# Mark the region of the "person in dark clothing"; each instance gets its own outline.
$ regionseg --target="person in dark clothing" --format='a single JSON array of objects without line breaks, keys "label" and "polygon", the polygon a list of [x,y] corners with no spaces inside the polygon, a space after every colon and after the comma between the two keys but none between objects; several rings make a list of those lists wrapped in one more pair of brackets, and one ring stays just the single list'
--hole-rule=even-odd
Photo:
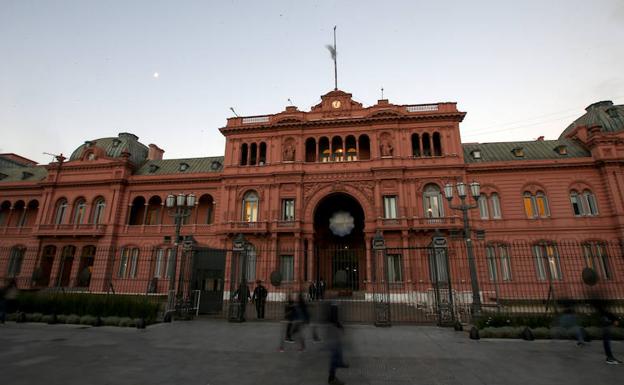
[{"label": "person in dark clothing", "polygon": [[262,281],[256,280],[257,285],[253,292],[252,301],[255,305],[258,319],[264,319],[266,300],[268,293],[267,289],[262,285]]},{"label": "person in dark clothing", "polygon": [[245,321],[246,306],[248,301],[251,300],[250,291],[247,285],[241,283],[238,288],[234,293],[234,299],[238,304],[239,308],[239,312],[238,321],[241,322]]},{"label": "person in dark clothing", "polygon": [[623,362],[618,359],[613,355],[611,347],[611,330],[613,326],[617,326],[619,322],[618,318],[611,312],[608,309],[604,301],[598,300],[593,302],[593,305],[596,310],[601,322],[603,338],[603,346],[606,357],[606,364],[622,364]]},{"label": "person in dark clothing", "polygon": [[289,322],[287,322],[284,335],[280,335],[280,340],[279,351],[282,352],[284,351],[284,342],[293,343],[292,334],[293,322],[295,318],[295,303],[289,295],[288,300],[285,306],[285,319]]},{"label": "person in dark clothing", "polygon": [[308,292],[311,302],[317,299],[318,289],[317,291],[317,286],[315,281],[312,281],[310,284]]},{"label": "person in dark clothing", "polygon": [[318,283],[317,284],[317,299],[324,299],[325,286],[326,286],[325,282],[322,277],[321,277]]},{"label": "person in dark clothing", "polygon": [[340,380],[336,377],[336,368],[348,368],[349,366],[344,362],[342,344],[342,334],[344,333],[344,329],[339,319],[338,308],[337,304],[331,304],[328,311],[328,339],[330,354],[330,364],[328,382],[331,385],[344,385],[344,382]]}]

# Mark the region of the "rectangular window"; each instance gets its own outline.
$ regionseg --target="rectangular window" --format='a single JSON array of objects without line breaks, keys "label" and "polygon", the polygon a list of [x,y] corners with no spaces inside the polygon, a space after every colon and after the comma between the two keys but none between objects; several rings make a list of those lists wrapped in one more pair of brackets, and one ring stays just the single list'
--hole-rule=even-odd
[{"label": "rectangular window", "polygon": [[388,280],[390,283],[403,282],[402,275],[402,256],[399,254],[388,254],[387,257],[388,267],[387,265],[388,271]]},{"label": "rectangular window", "polygon": [[283,282],[292,282],[294,279],[294,257],[291,255],[281,255],[280,258],[280,270],[282,277]]},{"label": "rectangular window", "polygon": [[129,249],[128,249],[123,248],[121,252],[120,259],[120,263],[118,273],[118,278],[125,278],[128,266],[128,261]]},{"label": "rectangular window", "polygon": [[503,281],[511,281],[512,277],[511,270],[511,260],[507,246],[503,245],[499,245],[498,252],[499,250],[499,254],[501,269],[501,277]]},{"label": "rectangular window", "polygon": [[497,281],[498,279],[498,273],[497,269],[496,256],[495,247],[493,246],[487,246],[486,249],[486,257],[488,269],[489,277],[490,281]]},{"label": "rectangular window", "polygon": [[575,216],[579,216],[583,215],[583,211],[581,203],[579,200],[579,196],[575,193],[574,193],[570,195],[570,199],[573,209],[574,214]]},{"label": "rectangular window", "polygon": [[540,217],[548,217],[549,215],[549,210],[547,200],[545,196],[540,194],[538,194],[536,198],[537,202],[538,213]]},{"label": "rectangular window", "polygon": [[589,213],[591,215],[598,215],[598,210],[595,196],[591,193],[585,193],[585,199],[586,197]]},{"label": "rectangular window", "polygon": [[492,218],[496,219],[500,219],[502,217],[501,213],[500,204],[500,200],[498,194],[494,193],[493,193],[490,198],[491,207],[492,211]]},{"label": "rectangular window", "polygon": [[384,196],[384,218],[389,219],[396,219],[397,217],[397,197],[395,196]]},{"label": "rectangular window", "polygon": [[478,201],[477,200],[481,219],[489,219],[488,206],[487,201],[487,197],[483,194],[479,196]]},{"label": "rectangular window", "polygon": [[599,277],[606,280],[611,279],[611,275],[608,260],[608,256],[605,245],[600,243],[589,243],[583,245],[583,250],[586,263],[586,266],[592,269],[597,273]]},{"label": "rectangular window", "polygon": [[447,257],[446,252],[444,248],[432,248],[430,252],[429,258],[430,278],[433,283],[444,282],[448,282],[448,276]]},{"label": "rectangular window", "polygon": [[251,248],[247,250],[246,267],[246,278],[247,282],[252,282],[256,280],[256,267],[257,257],[255,249]]},{"label": "rectangular window", "polygon": [[555,246],[550,244],[534,245],[534,254],[536,258],[536,264],[537,276],[539,280],[562,280],[562,275],[560,267],[559,257]]},{"label": "rectangular window", "polygon": [[524,198],[524,204],[525,212],[528,218],[535,218],[535,212],[536,214],[534,197],[530,195],[525,194]]},{"label": "rectangular window", "polygon": [[171,248],[167,249],[167,251],[166,255],[167,255],[166,261],[165,274],[167,278],[167,279],[171,279],[173,274],[172,264],[175,263],[173,250],[174,249]]},{"label": "rectangular window", "polygon": [[25,252],[25,248],[12,248],[8,267],[7,276],[13,278],[19,276],[21,269],[23,259]]},{"label": "rectangular window", "polygon": [[295,200],[293,199],[283,199],[282,202],[282,220],[285,221],[293,221],[295,218]]},{"label": "rectangular window", "polygon": [[161,278],[161,277],[163,270],[164,256],[165,250],[163,249],[157,249],[156,254],[154,270],[154,277],[157,278]]},{"label": "rectangular window", "polygon": [[138,266],[139,248],[133,248],[131,251],[130,262],[130,266],[129,277],[132,278],[136,278],[137,274]]},{"label": "rectangular window", "polygon": [[258,206],[258,202],[256,201],[245,200],[244,203],[243,213],[244,217],[244,221],[249,222],[257,222]]}]

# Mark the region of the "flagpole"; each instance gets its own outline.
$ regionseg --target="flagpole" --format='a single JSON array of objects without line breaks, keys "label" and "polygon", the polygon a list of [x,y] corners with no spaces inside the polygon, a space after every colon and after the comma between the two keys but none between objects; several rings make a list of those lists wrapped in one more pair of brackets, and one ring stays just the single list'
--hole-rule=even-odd
[{"label": "flagpole", "polygon": [[337,60],[336,41],[336,26],[334,26],[334,58],[335,76],[335,90],[338,90],[337,83]]}]

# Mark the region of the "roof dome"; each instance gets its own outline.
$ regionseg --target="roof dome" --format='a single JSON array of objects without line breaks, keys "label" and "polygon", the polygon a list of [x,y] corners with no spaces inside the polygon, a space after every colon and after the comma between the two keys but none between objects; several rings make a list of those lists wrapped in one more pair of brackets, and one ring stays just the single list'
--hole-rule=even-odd
[{"label": "roof dome", "polygon": [[586,109],[586,113],[577,119],[564,130],[560,136],[560,139],[564,138],[578,127],[587,127],[598,126],[602,132],[615,132],[624,131],[624,105],[614,105],[612,101],[600,101],[590,105]]},{"label": "roof dome", "polygon": [[117,137],[102,138],[94,140],[87,141],[76,149],[71,155],[69,160],[71,161],[81,159],[82,156],[85,150],[93,146],[100,148],[108,157],[115,158],[120,158],[123,152],[128,152],[130,155],[130,161],[138,166],[145,162],[147,160],[149,151],[148,147],[138,141],[139,138],[135,135],[131,133],[119,133]]}]

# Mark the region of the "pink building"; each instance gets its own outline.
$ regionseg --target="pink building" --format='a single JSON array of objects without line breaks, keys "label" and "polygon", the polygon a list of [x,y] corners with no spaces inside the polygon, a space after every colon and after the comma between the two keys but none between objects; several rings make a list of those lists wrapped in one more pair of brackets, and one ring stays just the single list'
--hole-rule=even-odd
[{"label": "pink building", "polygon": [[[175,240],[175,222],[164,202],[169,194],[194,194],[195,200],[179,232],[191,245],[187,252],[178,249],[176,272],[182,272],[185,289],[200,290],[217,310],[242,278],[267,282],[271,300],[283,299],[283,287],[307,289],[311,282],[324,278],[328,295],[363,303],[377,300],[381,291],[391,303],[400,303],[426,313],[446,297],[458,304],[470,304],[472,289],[467,260],[461,212],[452,210],[444,194],[445,184],[480,182],[480,196],[476,208],[469,212],[481,301],[487,306],[515,306],[513,300],[539,300],[555,289],[559,296],[581,296],[580,272],[587,266],[595,270],[613,298],[621,298],[624,265],[618,245],[624,237],[624,173],[624,106],[605,101],[594,103],[555,140],[495,143],[460,143],[460,124],[465,115],[451,102],[398,106],[384,99],[366,108],[347,93],[336,89],[322,96],[319,104],[304,112],[293,106],[272,115],[229,118],[220,131],[226,138],[225,156],[182,159],[163,159],[164,150],[153,144],[145,145],[132,133],[85,141],[66,159],[61,157],[47,165],[40,165],[14,154],[0,154],[0,278],[15,279],[22,288],[61,287],[98,292],[167,293]],[[242,233],[247,242],[244,274],[232,256],[233,238]],[[445,256],[438,261],[431,242],[434,236],[444,240]],[[387,248],[383,257],[372,246],[376,232],[382,234]],[[286,286],[274,287],[269,282],[272,271],[279,271]],[[455,189],[454,205],[460,203]]]}]

